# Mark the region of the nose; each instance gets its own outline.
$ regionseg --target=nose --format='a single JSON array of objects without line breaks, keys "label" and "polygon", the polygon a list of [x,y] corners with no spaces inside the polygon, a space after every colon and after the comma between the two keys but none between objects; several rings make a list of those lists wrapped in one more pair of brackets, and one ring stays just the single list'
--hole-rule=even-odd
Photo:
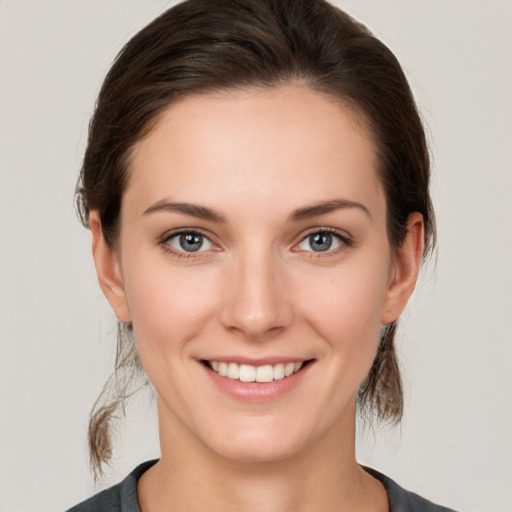
[{"label": "nose", "polygon": [[220,319],[225,328],[232,332],[238,332],[248,339],[256,341],[271,338],[288,327],[292,321],[293,313],[291,298],[286,292],[284,272],[279,267],[272,257],[267,254],[258,254],[260,255],[241,256],[229,270],[228,282],[223,292],[223,301]]}]

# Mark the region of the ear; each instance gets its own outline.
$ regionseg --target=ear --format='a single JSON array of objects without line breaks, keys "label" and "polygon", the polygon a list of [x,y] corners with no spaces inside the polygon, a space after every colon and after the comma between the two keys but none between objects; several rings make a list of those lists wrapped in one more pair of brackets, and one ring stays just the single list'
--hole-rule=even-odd
[{"label": "ear", "polygon": [[393,265],[390,278],[390,283],[386,295],[381,320],[381,324],[388,324],[398,319],[405,307],[415,288],[423,253],[424,224],[422,214],[415,212],[408,216],[407,229],[407,234],[404,241],[395,251]]},{"label": "ear", "polygon": [[92,251],[99,283],[102,290],[118,319],[124,322],[130,322],[131,318],[128,309],[119,260],[115,250],[108,245],[103,234],[99,212],[95,211],[91,211],[89,215],[89,224],[92,235]]}]

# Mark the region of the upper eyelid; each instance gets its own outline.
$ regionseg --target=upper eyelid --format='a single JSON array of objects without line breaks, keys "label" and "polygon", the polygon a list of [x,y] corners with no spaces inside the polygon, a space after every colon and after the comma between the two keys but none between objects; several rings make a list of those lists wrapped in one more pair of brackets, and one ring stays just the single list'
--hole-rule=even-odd
[{"label": "upper eyelid", "polygon": [[207,239],[211,242],[217,244],[212,238],[212,235],[206,231],[200,228],[176,228],[178,229],[173,229],[166,232],[159,238],[159,242],[164,242],[176,236],[186,233],[194,233],[199,234]]},{"label": "upper eyelid", "polygon": [[301,237],[299,241],[302,241],[309,236],[316,233],[327,233],[331,234],[336,235],[345,240],[352,240],[352,235],[345,230],[341,230],[341,229],[324,226],[325,227],[317,227],[311,228],[302,233],[300,236]]}]

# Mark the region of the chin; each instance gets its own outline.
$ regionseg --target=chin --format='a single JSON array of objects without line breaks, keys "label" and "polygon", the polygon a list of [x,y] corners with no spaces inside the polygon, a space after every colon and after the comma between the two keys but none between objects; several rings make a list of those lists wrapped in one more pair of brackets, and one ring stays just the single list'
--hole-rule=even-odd
[{"label": "chin", "polygon": [[219,446],[213,447],[215,452],[223,458],[234,462],[250,464],[260,464],[273,463],[287,460],[301,452],[301,446],[294,446],[284,442],[278,443],[274,442],[270,442],[268,437],[264,440],[255,440],[251,442],[238,442],[230,443],[230,446]]},{"label": "chin", "polygon": [[[253,423],[244,429],[240,424],[234,429],[218,433],[215,437],[208,440],[203,437],[203,441],[216,454],[228,460],[244,463],[269,463],[282,461],[292,458],[302,452],[312,442],[311,435],[293,428],[294,425],[287,424],[273,425],[264,425],[265,421],[262,419],[258,429]],[[255,418],[253,422],[259,422]]]}]

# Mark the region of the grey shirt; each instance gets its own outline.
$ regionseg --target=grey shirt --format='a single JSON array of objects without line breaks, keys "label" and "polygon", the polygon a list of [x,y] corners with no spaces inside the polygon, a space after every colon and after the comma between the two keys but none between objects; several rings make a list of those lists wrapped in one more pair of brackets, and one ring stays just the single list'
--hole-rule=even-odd
[{"label": "grey shirt", "polygon": [[[137,483],[142,474],[158,461],[154,460],[141,464],[120,483],[99,493],[78,505],[77,505],[66,512],[141,512],[137,498]],[[363,468],[383,484],[387,492],[390,506],[390,512],[455,512],[450,509],[434,504],[416,494],[405,490],[388,477],[370,468]]]}]

